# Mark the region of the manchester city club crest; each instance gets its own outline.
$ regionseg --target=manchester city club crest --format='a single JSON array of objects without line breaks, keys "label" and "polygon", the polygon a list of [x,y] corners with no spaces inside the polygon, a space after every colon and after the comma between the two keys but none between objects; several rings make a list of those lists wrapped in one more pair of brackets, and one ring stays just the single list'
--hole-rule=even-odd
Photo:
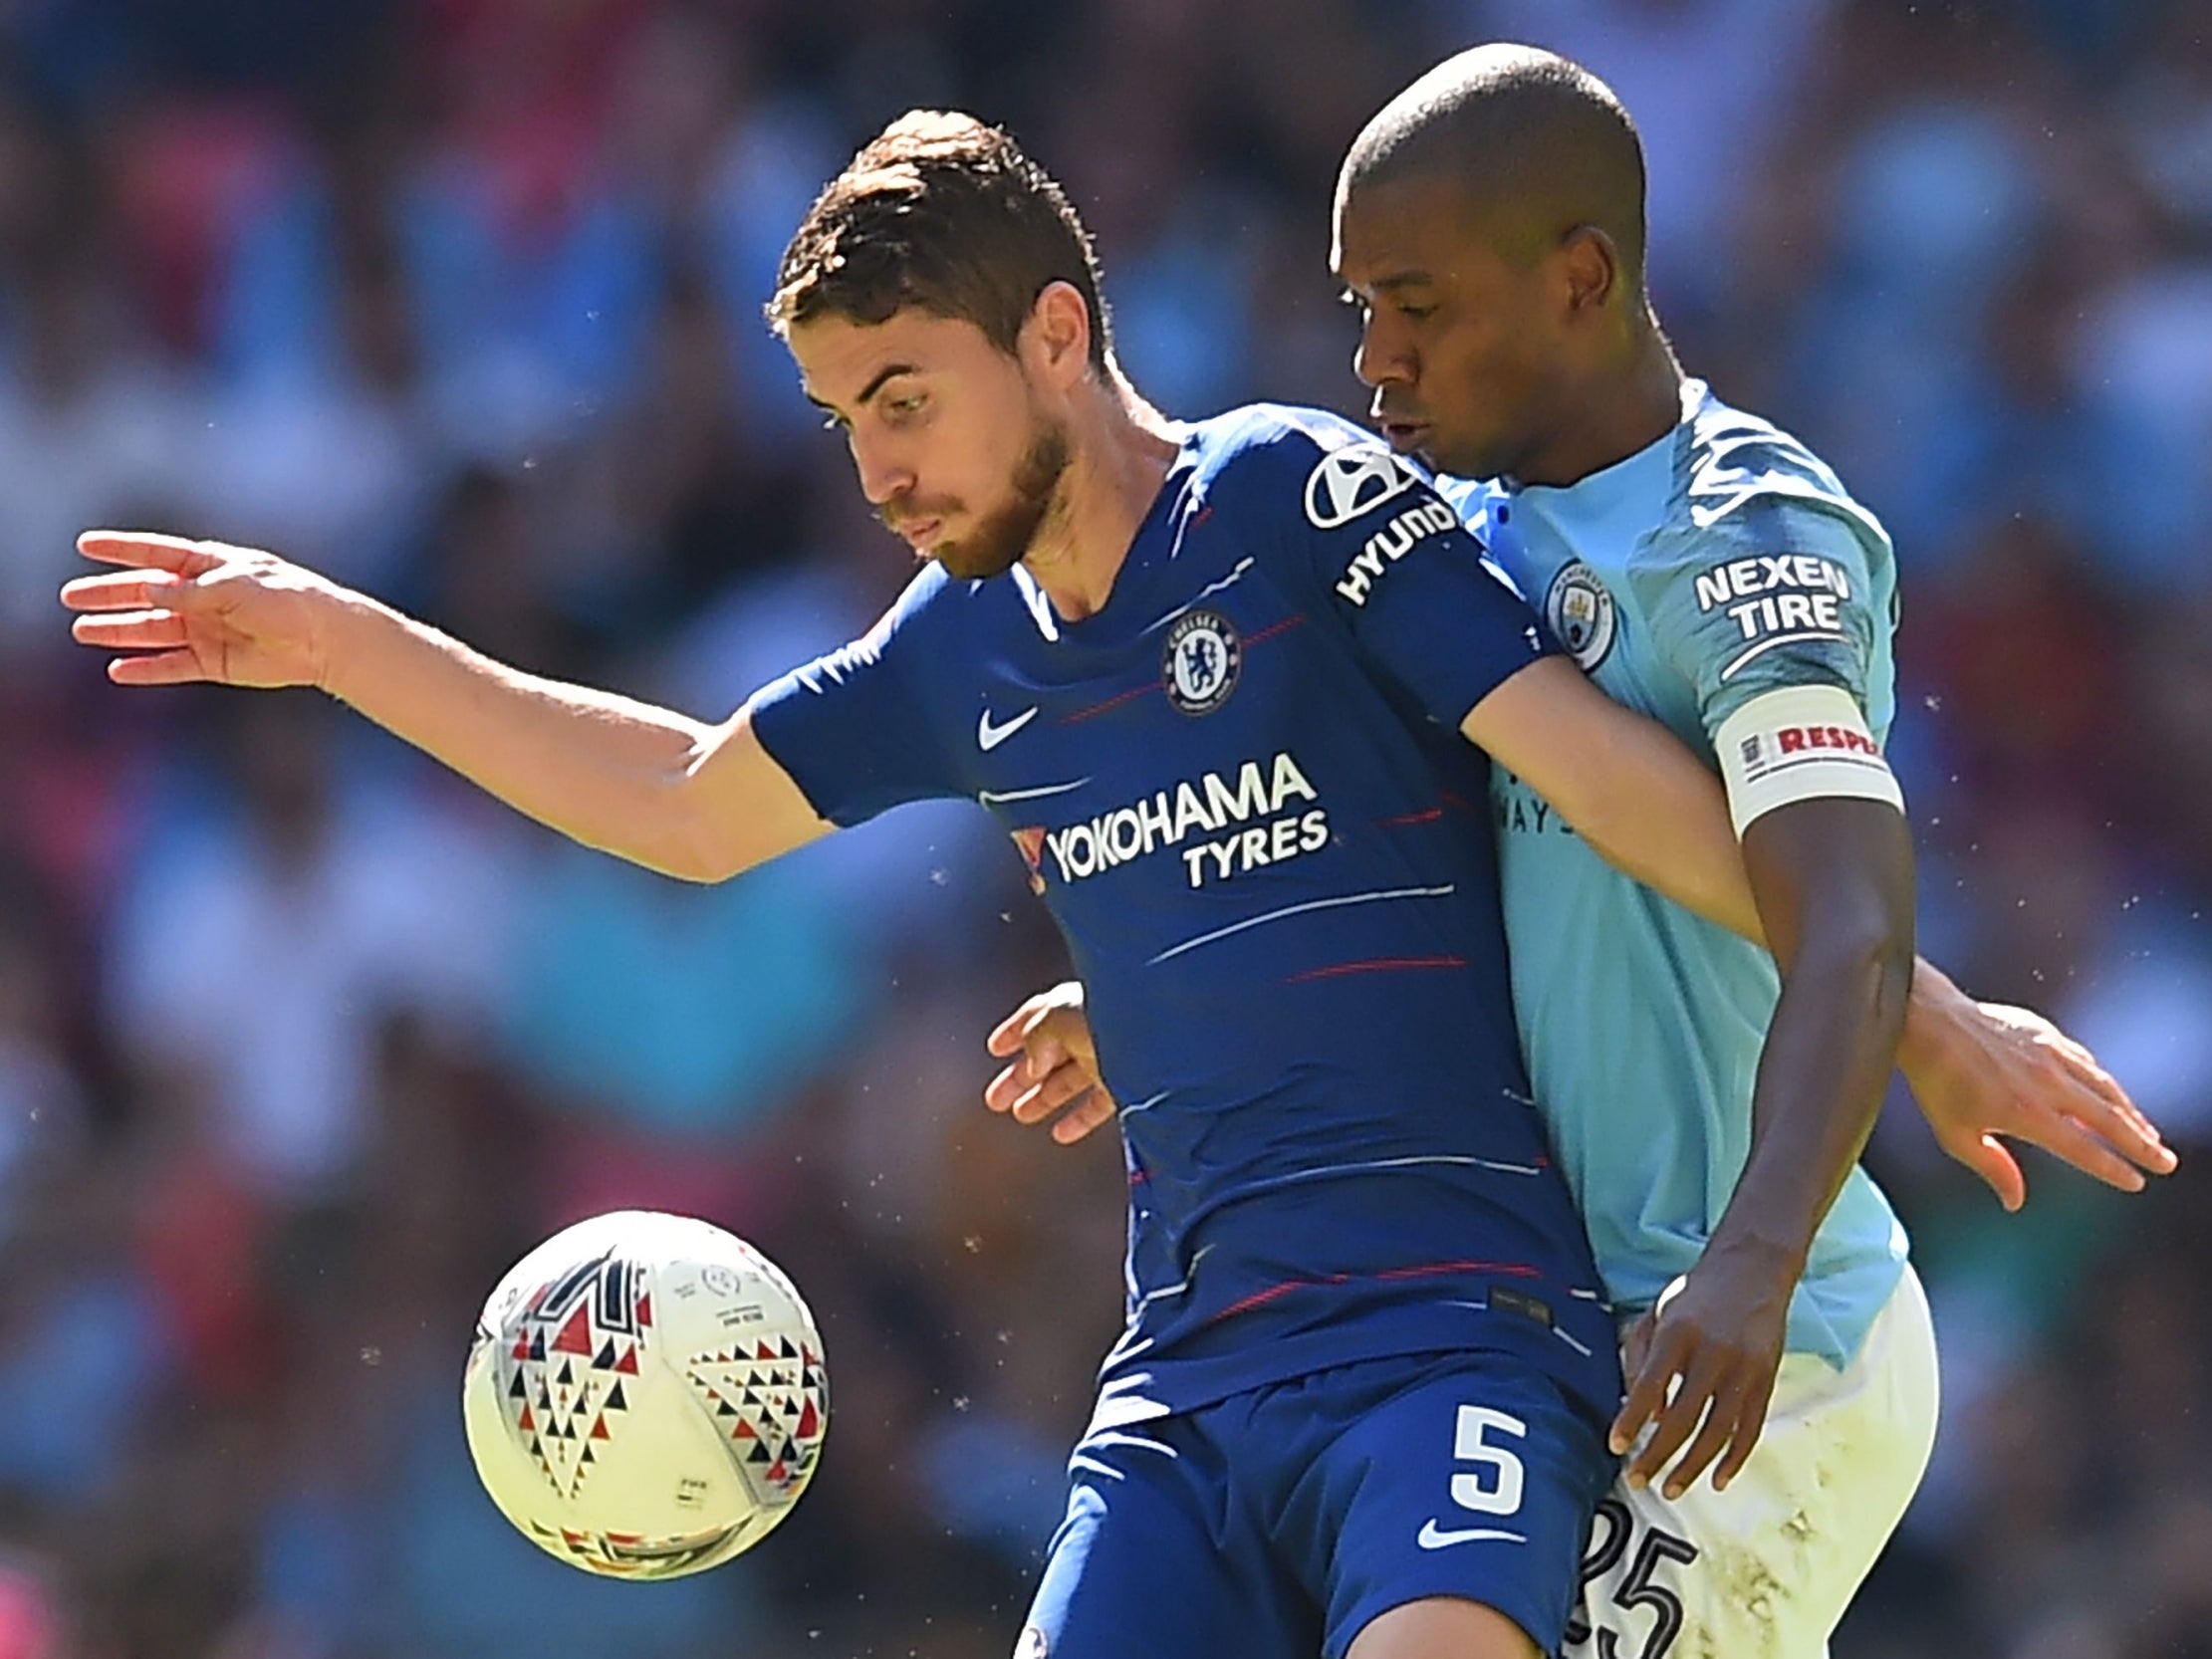
[{"label": "manchester city club crest", "polygon": [[1241,641],[1232,624],[1218,612],[1196,608],[1177,619],[1167,634],[1162,663],[1162,677],[1168,698],[1180,712],[1193,716],[1207,715],[1222,706],[1234,689],[1241,667]]},{"label": "manchester city club crest", "polygon": [[1614,641],[1617,625],[1615,598],[1587,563],[1577,559],[1564,566],[1555,576],[1547,592],[1544,604],[1545,619],[1552,635],[1586,673],[1593,670],[1604,659]]}]

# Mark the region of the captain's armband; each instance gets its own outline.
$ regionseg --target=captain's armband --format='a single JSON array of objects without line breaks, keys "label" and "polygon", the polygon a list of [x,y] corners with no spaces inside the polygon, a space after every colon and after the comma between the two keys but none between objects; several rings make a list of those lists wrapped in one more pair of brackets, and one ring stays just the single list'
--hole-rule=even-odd
[{"label": "captain's armband", "polygon": [[1763,692],[1726,718],[1714,740],[1736,830],[1740,836],[1752,822],[1770,811],[1804,800],[1828,796],[1883,801],[1903,811],[1902,792],[1851,694],[1834,685],[1802,685]]}]

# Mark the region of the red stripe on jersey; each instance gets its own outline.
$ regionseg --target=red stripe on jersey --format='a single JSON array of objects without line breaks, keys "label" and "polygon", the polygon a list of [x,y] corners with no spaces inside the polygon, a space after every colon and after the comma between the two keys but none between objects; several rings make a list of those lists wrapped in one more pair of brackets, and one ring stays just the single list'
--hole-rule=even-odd
[{"label": "red stripe on jersey", "polygon": [[1244,638],[1242,642],[1247,647],[1270,639],[1304,623],[1308,619],[1304,613],[1295,613]]},{"label": "red stripe on jersey", "polygon": [[1212,1314],[1208,1322],[1217,1322],[1251,1310],[1300,1289],[1333,1288],[1356,1282],[1392,1282],[1473,1273],[1485,1273],[1524,1279],[1542,1279],[1542,1272],[1533,1266],[1480,1261],[1451,1261],[1388,1269],[1365,1275],[1336,1274],[1323,1277],[1284,1281],[1244,1297]]},{"label": "red stripe on jersey", "polygon": [[1440,805],[1420,812],[1412,813],[1376,821],[1376,828],[1408,827],[1435,822],[1443,817],[1444,808]]},{"label": "red stripe on jersey", "polygon": [[1441,794],[1444,804],[1459,811],[1467,817],[1480,820],[1483,816],[1475,807],[1459,796],[1446,790]]},{"label": "red stripe on jersey", "polygon": [[1062,717],[1060,723],[1064,725],[1082,722],[1148,693],[1161,691],[1162,687],[1158,681],[1152,680],[1136,686],[1097,704]]},{"label": "red stripe on jersey", "polygon": [[1361,973],[1402,970],[1463,968],[1467,966],[1467,959],[1457,956],[1373,959],[1341,963],[1309,970],[1287,977],[1283,983],[1294,984]]},{"label": "red stripe on jersey", "polygon": [[[1149,681],[1117,694],[1099,703],[1063,716],[1059,723],[1063,725],[1081,723],[1162,687],[1158,681]],[[1241,639],[1241,646],[1247,648],[1282,634],[1305,622],[1307,618],[1304,613],[1295,613]]]}]

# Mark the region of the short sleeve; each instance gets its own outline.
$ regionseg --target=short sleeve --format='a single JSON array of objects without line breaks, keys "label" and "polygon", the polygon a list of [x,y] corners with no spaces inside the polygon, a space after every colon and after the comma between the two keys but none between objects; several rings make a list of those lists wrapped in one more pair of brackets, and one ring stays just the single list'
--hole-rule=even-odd
[{"label": "short sleeve", "polygon": [[1363,437],[1330,447],[1300,433],[1302,486],[1281,514],[1289,565],[1308,579],[1316,600],[1352,634],[1363,655],[1413,696],[1433,719],[1454,730],[1495,687],[1551,650],[1531,608],[1455,511],[1414,466]]},{"label": "short sleeve", "polygon": [[1877,639],[1893,624],[1894,587],[1887,541],[1868,518],[1841,504],[1776,492],[1743,501],[1717,520],[1669,527],[1637,550],[1628,579],[1655,652],[1694,687],[1703,726],[1712,735],[1742,706],[1767,691],[1806,686],[1833,686],[1846,692],[1863,712],[1870,706]]},{"label": "short sleeve", "polygon": [[967,795],[964,781],[955,775],[928,711],[937,703],[927,682],[933,597],[945,587],[942,572],[925,571],[867,634],[764,686],[749,702],[754,733],[824,820],[851,828],[906,802]]}]

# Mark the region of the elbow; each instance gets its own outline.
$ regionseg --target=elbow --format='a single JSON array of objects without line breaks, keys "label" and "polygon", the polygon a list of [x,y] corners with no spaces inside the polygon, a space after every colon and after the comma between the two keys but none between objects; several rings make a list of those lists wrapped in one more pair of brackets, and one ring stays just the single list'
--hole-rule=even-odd
[{"label": "elbow", "polygon": [[712,822],[696,773],[690,770],[663,780],[639,813],[638,832],[627,848],[615,848],[634,862],[671,878],[705,886],[728,880],[758,862]]},{"label": "elbow", "polygon": [[715,832],[700,814],[679,809],[670,815],[672,832],[658,849],[650,864],[660,872],[678,880],[701,885],[717,884],[741,874],[759,860],[734,843],[727,834]]},{"label": "elbow", "polygon": [[1911,988],[1915,959],[1913,919],[1909,908],[1898,910],[1868,895],[1862,902],[1828,907],[1826,914],[1810,918],[1785,976],[1793,982],[1812,981],[1836,995],[1865,1001],[1881,1018],[1902,1021]]}]

